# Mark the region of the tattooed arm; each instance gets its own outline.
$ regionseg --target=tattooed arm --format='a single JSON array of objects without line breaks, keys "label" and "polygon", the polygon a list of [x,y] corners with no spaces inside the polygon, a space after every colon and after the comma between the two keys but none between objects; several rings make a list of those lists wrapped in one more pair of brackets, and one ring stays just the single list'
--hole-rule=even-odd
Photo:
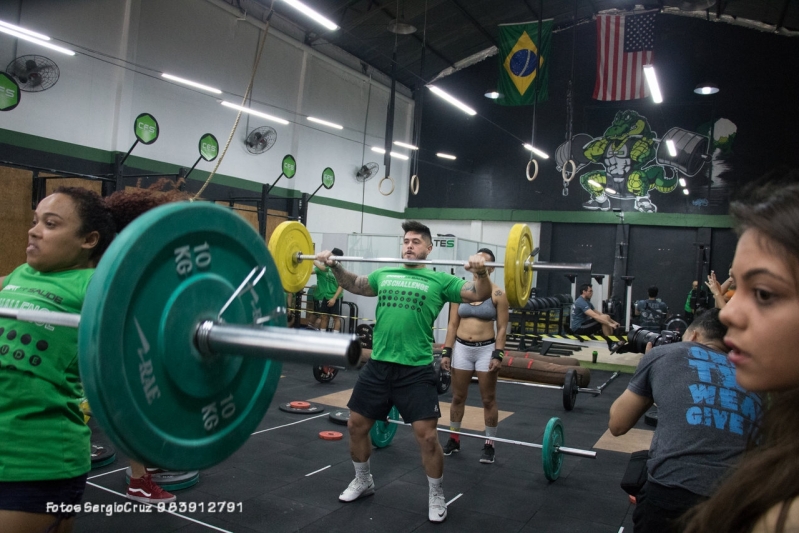
[{"label": "tattooed arm", "polygon": [[365,276],[358,276],[344,269],[344,267],[334,261],[331,264],[326,257],[323,257],[325,253],[330,257],[330,252],[323,252],[316,256],[317,260],[321,260],[331,267],[330,269],[338,282],[339,287],[354,294],[359,294],[362,296],[377,296],[369,283],[369,279]]},{"label": "tattooed arm", "polygon": [[494,292],[492,297],[494,301],[497,310],[496,329],[496,349],[504,349],[505,345],[507,329],[509,321],[509,304],[506,293],[501,289],[495,285],[493,287]]}]

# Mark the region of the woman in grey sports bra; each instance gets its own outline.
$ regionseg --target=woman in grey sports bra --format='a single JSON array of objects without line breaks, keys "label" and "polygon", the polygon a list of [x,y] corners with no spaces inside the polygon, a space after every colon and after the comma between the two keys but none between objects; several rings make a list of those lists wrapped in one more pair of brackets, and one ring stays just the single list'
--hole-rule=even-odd
[{"label": "woman in grey sports bra", "polygon": [[[470,382],[476,373],[484,410],[486,442],[480,459],[481,463],[494,463],[493,437],[497,435],[498,411],[496,400],[496,383],[504,351],[506,332],[509,319],[509,304],[504,290],[492,283],[492,298],[478,304],[451,305],[446,340],[441,362],[441,368],[452,372],[452,403],[450,409],[450,428],[454,431],[460,431]],[[445,456],[460,451],[459,435],[452,435],[444,447]],[[496,261],[492,251],[484,248],[476,252],[485,256],[486,261]],[[489,275],[494,269],[488,268]]]}]

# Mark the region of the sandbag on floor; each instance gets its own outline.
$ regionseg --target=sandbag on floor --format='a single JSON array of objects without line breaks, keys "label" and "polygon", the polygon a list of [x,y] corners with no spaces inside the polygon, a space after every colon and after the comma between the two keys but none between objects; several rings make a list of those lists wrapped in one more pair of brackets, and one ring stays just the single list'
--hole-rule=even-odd
[{"label": "sandbag on floor", "polygon": [[545,362],[530,358],[513,358],[506,356],[502,364],[499,374],[500,378],[516,379],[521,380],[556,385],[563,385],[566,372],[571,369],[575,369],[577,374],[579,387],[587,387],[590,382],[590,369],[577,366],[567,366]]}]

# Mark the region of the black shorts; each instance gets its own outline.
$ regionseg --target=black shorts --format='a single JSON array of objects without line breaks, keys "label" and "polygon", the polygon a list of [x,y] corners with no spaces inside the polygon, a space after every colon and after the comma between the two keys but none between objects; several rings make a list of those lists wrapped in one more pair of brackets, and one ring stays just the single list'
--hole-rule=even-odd
[{"label": "black shorts", "polygon": [[75,516],[82,500],[87,480],[87,474],[72,478],[57,480],[10,482],[0,482],[0,510],[54,515],[60,518],[65,519]]},{"label": "black shorts", "polygon": [[349,409],[369,419],[378,420],[385,420],[392,406],[396,406],[405,423],[410,423],[421,420],[441,417],[436,386],[437,378],[433,364],[421,366],[409,366],[370,359],[361,370],[348,404]]},{"label": "black shorts", "polygon": [[590,335],[600,333],[602,332],[602,325],[594,320],[593,319],[586,322],[584,322],[582,326],[576,330],[573,330],[572,333],[576,335]]},{"label": "black shorts", "polygon": [[334,306],[328,306],[328,300],[315,300],[314,310],[319,313],[322,313],[334,315],[341,315],[341,298],[335,300]]}]

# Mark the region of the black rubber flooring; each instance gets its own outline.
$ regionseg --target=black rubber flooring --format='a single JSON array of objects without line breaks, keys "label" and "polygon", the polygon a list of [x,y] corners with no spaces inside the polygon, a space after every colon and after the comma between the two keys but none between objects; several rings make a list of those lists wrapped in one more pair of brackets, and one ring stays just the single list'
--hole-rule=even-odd
[{"label": "black rubber flooring", "polygon": [[[418,448],[410,428],[400,427],[390,446],[375,450],[370,460],[377,492],[372,496],[347,504],[338,502],[338,495],[355,475],[349,455],[346,428],[329,421],[327,414],[335,408],[327,408],[321,416],[287,413],[276,408],[279,403],[310,399],[352,388],[358,373],[341,371],[331,383],[317,383],[310,367],[285,363],[280,384],[268,412],[256,433],[229,459],[201,473],[198,485],[176,492],[179,507],[175,514],[163,512],[100,512],[79,513],[75,532],[153,533],[179,531],[281,532],[300,531],[305,533],[447,531],[470,532],[569,532],[614,533],[632,530],[632,506],[619,485],[630,454],[598,450],[596,459],[565,456],[560,478],[551,483],[544,477],[540,450],[497,442],[495,464],[479,464],[482,441],[463,438],[461,452],[445,458],[444,487],[448,503],[448,519],[442,524],[430,524],[427,519],[427,483]],[[558,416],[564,424],[566,446],[590,450],[607,429],[609,407],[625,388],[631,376],[622,374],[598,397],[580,394],[573,412],[564,411],[560,391],[500,384],[497,394],[499,409],[515,413],[499,423],[499,437],[540,444],[547,421]],[[124,505],[126,458],[119,454],[115,463],[91,472],[83,503]],[[320,440],[318,432],[330,430],[344,433],[343,441]],[[592,370],[592,387],[604,382],[611,373]],[[480,407],[479,390],[473,383],[467,405]],[[212,502],[231,502],[234,509],[210,512]],[[440,400],[450,402],[451,394],[444,394]],[[447,435],[442,433],[439,441],[446,442]],[[641,422],[636,427],[650,429]]]}]

